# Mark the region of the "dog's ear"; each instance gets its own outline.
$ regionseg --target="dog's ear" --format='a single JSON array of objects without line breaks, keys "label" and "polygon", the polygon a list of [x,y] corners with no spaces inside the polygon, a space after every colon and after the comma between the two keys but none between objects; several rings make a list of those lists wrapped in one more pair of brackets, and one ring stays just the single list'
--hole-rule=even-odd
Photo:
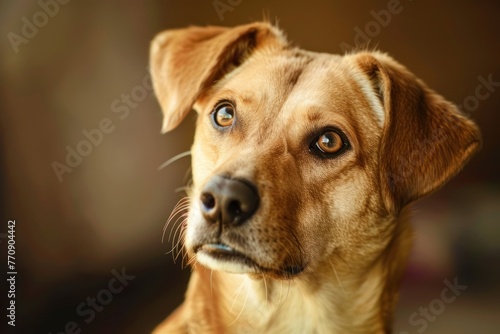
[{"label": "dog's ear", "polygon": [[204,90],[233,69],[242,64],[245,60],[255,49],[266,46],[271,47],[286,47],[286,40],[278,29],[267,23],[258,22],[233,28],[215,27],[190,27],[185,29],[169,30],[162,32],[152,40],[150,54],[150,65],[154,89],[163,111],[164,117],[162,132],[168,132],[177,126],[191,109],[198,95]]},{"label": "dog's ear", "polygon": [[348,57],[355,57],[355,61],[368,78],[384,109],[384,117],[379,156],[380,177],[382,194],[387,210],[395,216],[408,203],[436,190],[456,174],[481,145],[481,135],[475,124],[460,113],[457,107],[430,89],[404,67],[385,54],[374,52],[363,52]]}]

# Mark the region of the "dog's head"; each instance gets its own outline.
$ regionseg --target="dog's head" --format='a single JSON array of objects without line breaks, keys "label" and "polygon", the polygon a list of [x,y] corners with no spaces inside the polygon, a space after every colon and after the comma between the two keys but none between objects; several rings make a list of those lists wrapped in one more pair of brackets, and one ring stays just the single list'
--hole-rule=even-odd
[{"label": "dog's head", "polygon": [[170,30],[158,35],[152,43],[151,60],[154,87],[164,113],[163,132],[174,129],[193,107],[198,113],[197,129],[192,150],[193,185],[185,245],[198,262],[213,269],[238,273],[263,274],[278,278],[291,278],[305,271],[313,271],[326,261],[335,261],[335,255],[354,266],[372,261],[386,246],[390,240],[397,216],[405,205],[437,189],[459,171],[480,144],[480,134],[475,125],[459,113],[456,107],[432,91],[405,68],[383,53],[363,52],[341,56],[309,52],[290,46],[281,32],[267,23],[255,23],[234,28],[211,27]]}]

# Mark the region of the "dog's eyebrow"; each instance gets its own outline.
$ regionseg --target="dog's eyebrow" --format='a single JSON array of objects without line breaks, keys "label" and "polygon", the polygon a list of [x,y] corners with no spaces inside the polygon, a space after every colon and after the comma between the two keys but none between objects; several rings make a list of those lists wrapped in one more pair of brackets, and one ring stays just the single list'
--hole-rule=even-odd
[{"label": "dog's eyebrow", "polygon": [[255,101],[255,96],[252,94],[242,94],[240,97],[241,101],[246,104],[250,104]]},{"label": "dog's eyebrow", "polygon": [[308,112],[307,116],[309,121],[312,122],[318,121],[321,117],[321,113],[317,111],[310,111],[312,112]]}]

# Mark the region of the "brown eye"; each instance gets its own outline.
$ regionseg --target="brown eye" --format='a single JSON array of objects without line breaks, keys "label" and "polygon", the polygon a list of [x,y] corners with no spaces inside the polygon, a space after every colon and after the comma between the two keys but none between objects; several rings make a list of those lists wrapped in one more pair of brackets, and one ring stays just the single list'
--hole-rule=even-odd
[{"label": "brown eye", "polygon": [[224,103],[220,104],[215,108],[215,109],[213,113],[213,120],[216,125],[220,127],[228,127],[232,125],[234,120],[235,113],[233,105],[227,102]]},{"label": "brown eye", "polygon": [[343,147],[344,149],[345,144],[341,136],[335,131],[330,130],[323,133],[319,136],[314,144],[317,150],[324,154],[328,155],[338,153]]}]

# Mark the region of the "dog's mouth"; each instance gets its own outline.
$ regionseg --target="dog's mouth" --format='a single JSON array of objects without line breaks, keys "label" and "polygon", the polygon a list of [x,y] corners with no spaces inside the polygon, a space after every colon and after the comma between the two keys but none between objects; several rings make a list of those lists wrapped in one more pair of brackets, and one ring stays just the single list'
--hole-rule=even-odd
[{"label": "dog's mouth", "polygon": [[212,269],[234,273],[254,273],[262,271],[257,263],[244,254],[225,244],[221,243],[212,243],[201,245],[195,248],[195,252],[197,255],[198,262]]},{"label": "dog's mouth", "polygon": [[269,276],[282,279],[289,279],[299,274],[304,270],[304,266],[300,265],[291,265],[281,269],[273,269],[262,266],[248,256],[232,247],[222,243],[209,243],[195,247],[194,251],[197,255],[197,261],[201,264],[211,269],[232,273],[247,274],[266,274]]}]

